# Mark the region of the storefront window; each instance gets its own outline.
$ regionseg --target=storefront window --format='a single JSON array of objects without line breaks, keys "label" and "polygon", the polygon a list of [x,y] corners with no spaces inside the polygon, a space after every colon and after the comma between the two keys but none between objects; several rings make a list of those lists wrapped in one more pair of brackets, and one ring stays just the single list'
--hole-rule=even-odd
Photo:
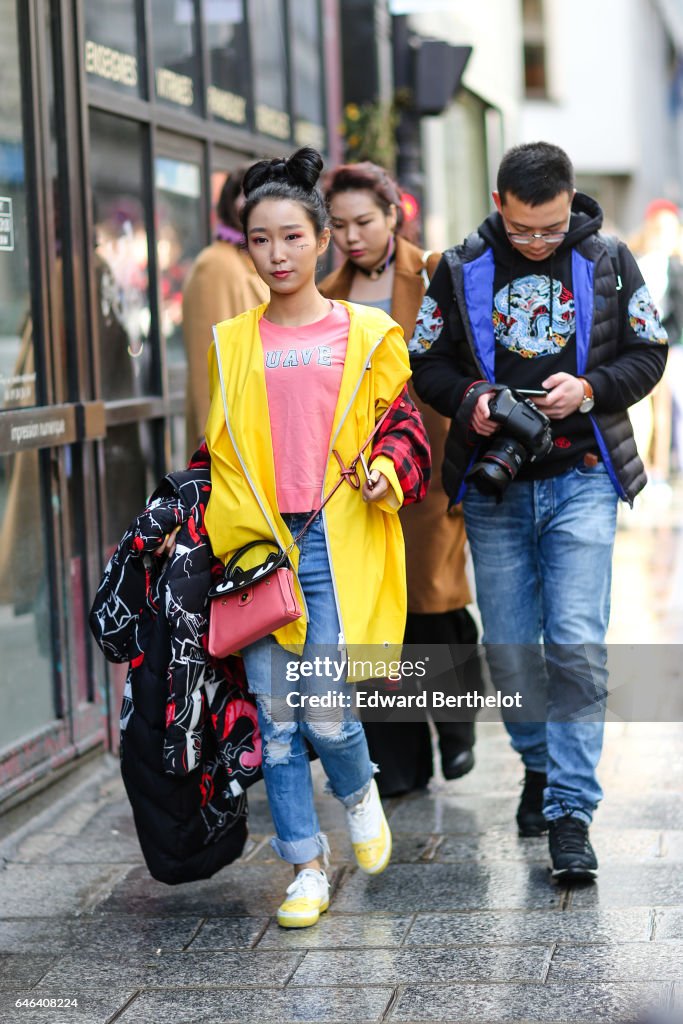
[{"label": "storefront window", "polygon": [[249,68],[248,49],[248,37],[244,7],[244,0],[208,0],[204,5],[204,19],[210,58],[210,81],[207,91],[207,110],[210,116],[235,125],[247,127],[249,118],[248,99]]},{"label": "storefront window", "polygon": [[84,60],[88,81],[98,85],[103,85],[128,94],[141,95],[142,85],[140,71],[135,0],[85,0],[85,39]]},{"label": "storefront window", "polygon": [[39,451],[28,450],[11,456],[0,456],[0,650],[0,692],[3,696],[3,713],[0,717],[0,748],[52,721],[56,715],[52,687],[52,645],[48,561],[46,557],[40,481]]},{"label": "storefront window", "polygon": [[[204,243],[202,207],[202,178],[200,165],[158,156],[155,166],[155,181],[157,188],[157,258],[159,273],[161,328],[166,341],[166,365],[168,376],[168,391],[171,399],[178,399],[184,403],[187,378],[185,349],[182,338],[182,290],[190,268]],[[184,417],[172,417],[171,422],[171,467],[178,470],[186,464],[185,453]]]},{"label": "storefront window", "polygon": [[30,307],[27,224],[26,215],[26,186],[21,108],[21,86],[16,25],[12,24],[14,7],[9,6],[6,13],[11,21],[3,27],[0,57],[2,64],[2,86],[0,90],[0,409],[33,405],[37,403],[36,368]]},{"label": "storefront window", "polygon": [[182,335],[182,289],[192,263],[203,245],[200,167],[196,164],[160,156],[155,162],[155,181],[157,193],[157,255],[160,284],[161,329],[166,341],[168,365],[186,365]]},{"label": "storefront window", "polygon": [[[52,682],[52,659],[48,563],[46,558],[39,453],[33,449],[10,455],[0,455],[0,692],[3,696],[3,713],[0,717],[0,748],[50,722],[55,716]],[[34,338],[30,302],[23,130],[21,112],[21,82],[15,5],[6,5],[0,48],[2,83],[0,90],[0,410],[35,405],[37,400]]]},{"label": "storefront window", "polygon": [[101,390],[104,400],[129,399],[149,394],[153,391],[152,373],[153,363],[149,345],[150,320],[148,266],[148,245],[143,202],[143,131],[137,124],[97,111],[91,111],[90,124],[91,172],[95,235],[95,274],[97,287]]},{"label": "storefront window", "polygon": [[282,140],[289,140],[291,136],[291,125],[288,109],[287,65],[285,35],[285,22],[282,0],[249,0],[249,20],[253,59],[253,73],[255,108],[255,126],[257,131]]},{"label": "storefront window", "polygon": [[105,548],[107,555],[116,547],[134,517],[143,510],[149,497],[157,483],[154,473],[156,463],[152,421],[142,421],[109,428],[104,443],[105,472],[107,485],[106,524]]},{"label": "storefront window", "polygon": [[198,114],[201,110],[201,98],[199,92],[200,68],[195,15],[195,5],[193,0],[152,0],[152,25],[155,91],[157,99],[174,107]]},{"label": "storefront window", "polygon": [[323,151],[326,147],[324,94],[321,61],[321,40],[319,0],[298,0],[289,6],[293,95],[294,135],[296,143],[301,146],[310,145]]},{"label": "storefront window", "polygon": [[[182,328],[182,292],[185,281],[194,260],[204,243],[201,197],[201,172],[200,165],[159,155],[155,164],[155,179],[157,203],[157,257],[160,288],[160,307],[161,329],[166,341],[166,360],[169,396],[184,398],[186,382],[186,359]],[[173,420],[171,434],[173,468],[185,465],[185,437],[182,429],[178,430],[178,421]]]}]

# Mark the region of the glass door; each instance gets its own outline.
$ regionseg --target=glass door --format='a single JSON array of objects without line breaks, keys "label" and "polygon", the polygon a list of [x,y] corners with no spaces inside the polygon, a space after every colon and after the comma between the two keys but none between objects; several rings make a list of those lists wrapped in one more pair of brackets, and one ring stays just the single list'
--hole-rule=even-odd
[{"label": "glass door", "polygon": [[[68,154],[73,138],[64,139],[64,127],[72,136],[79,120],[72,106],[74,90],[56,79],[56,67],[63,68],[72,32],[62,33],[62,7],[52,0],[6,1],[2,4],[4,30],[0,41],[3,87],[0,91],[0,649],[0,695],[4,704],[0,725],[0,804],[17,789],[105,738],[88,657],[84,555],[88,539],[84,521],[84,471],[88,431],[94,427],[93,406],[81,371],[82,327],[72,315],[80,303],[73,256],[76,239],[72,227],[81,217],[74,204],[83,191],[71,176]],[[59,61],[54,53],[64,44]]]},{"label": "glass door", "polygon": [[183,335],[182,314],[182,297],[184,284],[195,259],[208,240],[208,229],[204,179],[204,148],[198,143],[160,132],[156,139],[154,170],[157,233],[156,248],[159,285],[160,329],[165,342],[167,384],[170,409],[170,465],[173,470],[186,466],[186,440],[185,417],[187,372],[187,359]]},{"label": "glass door", "polygon": [[0,752],[10,747],[18,738],[42,730],[55,719],[57,702],[53,672],[48,532],[44,484],[45,461],[35,442],[41,440],[42,406],[49,389],[45,362],[41,357],[32,302],[31,276],[35,269],[30,232],[35,218],[27,168],[29,148],[22,112],[22,96],[27,84],[21,74],[18,11],[14,3],[3,3],[4,29],[0,37],[0,59],[3,70],[3,86],[0,90],[0,649],[0,690],[4,709],[0,721]]}]

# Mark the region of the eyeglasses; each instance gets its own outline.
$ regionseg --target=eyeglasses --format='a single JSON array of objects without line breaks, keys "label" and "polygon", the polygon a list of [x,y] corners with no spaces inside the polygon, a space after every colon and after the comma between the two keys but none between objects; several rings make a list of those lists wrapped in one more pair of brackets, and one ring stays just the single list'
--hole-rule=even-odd
[{"label": "eyeglasses", "polygon": [[513,242],[520,245],[524,245],[532,243],[536,238],[550,244],[562,242],[567,235],[569,231],[537,232],[513,232],[509,231],[506,224],[505,228],[509,239]]}]

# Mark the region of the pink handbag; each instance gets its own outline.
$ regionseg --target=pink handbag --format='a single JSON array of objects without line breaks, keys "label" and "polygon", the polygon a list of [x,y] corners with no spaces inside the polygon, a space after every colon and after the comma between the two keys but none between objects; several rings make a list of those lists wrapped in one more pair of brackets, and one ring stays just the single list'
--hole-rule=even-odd
[{"label": "pink handbag", "polygon": [[240,569],[238,563],[245,552],[256,545],[275,545],[271,542],[258,540],[244,546],[235,553],[226,567],[224,578],[209,590],[210,612],[208,650],[213,657],[224,658],[300,617],[301,610],[295,594],[293,573],[286,553],[278,549],[270,554],[264,563],[249,570]]}]

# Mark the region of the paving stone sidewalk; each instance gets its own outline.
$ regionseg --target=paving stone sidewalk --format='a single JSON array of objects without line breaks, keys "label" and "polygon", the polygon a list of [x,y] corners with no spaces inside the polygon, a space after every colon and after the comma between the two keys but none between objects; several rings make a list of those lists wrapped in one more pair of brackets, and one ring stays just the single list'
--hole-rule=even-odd
[{"label": "paving stone sidewalk", "polygon": [[[429,791],[386,802],[396,843],[392,864],[380,878],[367,878],[352,866],[342,810],[331,797],[319,796],[321,820],[332,842],[334,891],[330,910],[314,928],[294,932],[280,930],[272,917],[290,878],[267,844],[271,825],[261,785],[250,797],[251,836],[243,858],[209,881],[174,888],[152,881],[144,867],[114,758],[96,762],[89,781],[56,802],[0,844],[0,1021],[4,1024],[209,1024],[261,1022],[458,1022],[627,1022],[647,1004],[670,1008],[683,1004],[683,725],[609,724],[600,776],[607,795],[592,830],[601,865],[598,884],[580,889],[559,888],[549,879],[546,840],[518,840],[513,823],[521,769],[500,725],[480,725],[476,770],[457,782],[434,781]],[[78,1000],[78,1006],[16,1007],[23,1000]]]}]

